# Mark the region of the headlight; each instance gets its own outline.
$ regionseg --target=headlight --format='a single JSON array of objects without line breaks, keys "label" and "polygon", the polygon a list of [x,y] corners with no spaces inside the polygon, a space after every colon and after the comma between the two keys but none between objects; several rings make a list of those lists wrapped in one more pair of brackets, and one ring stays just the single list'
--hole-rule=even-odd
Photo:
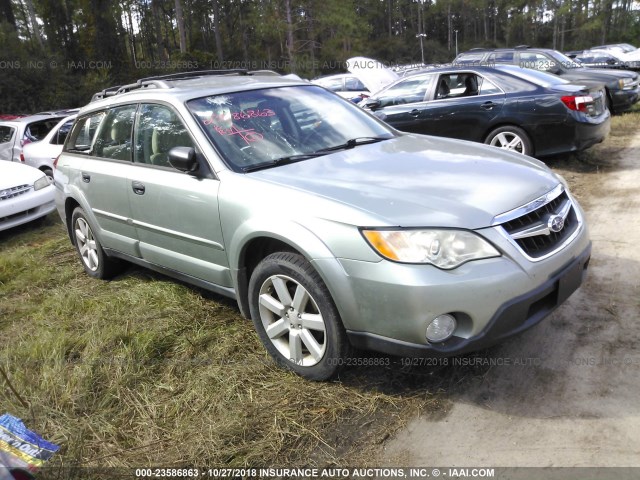
[{"label": "headlight", "polygon": [[468,261],[500,256],[499,252],[488,242],[472,232],[457,230],[362,230],[363,234],[374,250],[387,259],[403,263],[431,264],[442,269],[453,269]]},{"label": "headlight", "polygon": [[43,188],[45,188],[51,184],[49,177],[45,176],[44,176],[40,178],[34,183],[34,190],[37,191]]},{"label": "headlight", "polygon": [[628,78],[624,79],[619,79],[619,88],[625,90],[629,90],[635,88],[635,80],[632,78]]}]

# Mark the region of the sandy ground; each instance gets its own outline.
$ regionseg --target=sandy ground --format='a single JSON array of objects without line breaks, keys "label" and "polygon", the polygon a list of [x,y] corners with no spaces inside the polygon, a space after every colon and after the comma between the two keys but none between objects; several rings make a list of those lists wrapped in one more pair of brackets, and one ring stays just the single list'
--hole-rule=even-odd
[{"label": "sandy ground", "polygon": [[604,164],[589,167],[563,162],[551,166],[566,177],[585,209],[593,243],[593,250],[588,280],[564,305],[533,329],[485,352],[483,357],[503,361],[502,365],[487,367],[482,373],[454,388],[446,412],[419,416],[384,445],[381,460],[385,465],[467,467],[492,466],[640,466],[640,136],[635,136],[627,148],[603,160]]}]

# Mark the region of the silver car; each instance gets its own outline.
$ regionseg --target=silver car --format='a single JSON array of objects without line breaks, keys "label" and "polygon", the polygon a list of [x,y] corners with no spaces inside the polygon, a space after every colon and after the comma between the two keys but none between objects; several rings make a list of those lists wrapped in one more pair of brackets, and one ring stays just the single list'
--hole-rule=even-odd
[{"label": "silver car", "polygon": [[581,285],[589,261],[591,245],[581,208],[569,192],[564,181],[535,159],[468,142],[400,133],[343,99],[315,85],[271,75],[194,73],[153,78],[101,93],[80,113],[68,137],[55,171],[56,205],[88,275],[102,279],[118,273],[122,260],[142,265],[237,300],[242,315],[252,319],[265,348],[278,363],[311,380],[331,378],[348,361],[352,346],[412,357],[453,355],[487,346],[534,325],[560,305]]},{"label": "silver car", "polygon": [[57,114],[47,113],[32,115],[11,120],[6,120],[0,121],[0,160],[14,161],[18,162],[24,146],[32,142],[36,142],[42,140],[58,122],[68,114]]},{"label": "silver car", "polygon": [[40,170],[53,179],[53,163],[60,154],[65,140],[76,117],[76,114],[63,118],[41,141],[29,143],[24,146],[19,159],[24,163]]}]

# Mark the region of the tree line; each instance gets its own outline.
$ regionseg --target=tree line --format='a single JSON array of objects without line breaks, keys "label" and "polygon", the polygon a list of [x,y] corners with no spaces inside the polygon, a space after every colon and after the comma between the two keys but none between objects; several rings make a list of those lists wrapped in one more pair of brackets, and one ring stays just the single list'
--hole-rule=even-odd
[{"label": "tree line", "polygon": [[449,62],[460,51],[475,47],[505,47],[525,44],[562,50],[581,49],[597,44],[621,42],[637,43],[640,36],[640,11],[632,0],[251,0],[0,0],[0,113],[18,113],[82,105],[97,91],[108,86],[132,82],[137,78],[183,70],[228,68],[271,69],[286,73],[293,72],[308,78],[344,70],[344,61],[351,56],[362,55],[390,63]]}]

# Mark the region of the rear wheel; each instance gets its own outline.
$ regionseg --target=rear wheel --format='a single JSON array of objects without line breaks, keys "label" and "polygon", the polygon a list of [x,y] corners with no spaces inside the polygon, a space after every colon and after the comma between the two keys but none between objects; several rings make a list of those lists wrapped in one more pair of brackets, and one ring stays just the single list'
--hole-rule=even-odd
[{"label": "rear wheel", "polygon": [[492,131],[485,140],[485,143],[494,146],[526,155],[533,155],[533,149],[531,141],[525,131],[518,127],[512,126],[503,126]]},{"label": "rear wheel", "polygon": [[121,270],[121,262],[106,255],[87,218],[84,211],[81,207],[77,207],[74,211],[72,217],[72,233],[75,245],[86,273],[94,278],[107,279],[113,276]]},{"label": "rear wheel", "polygon": [[318,274],[304,257],[296,253],[281,252],[268,255],[254,270],[249,283],[249,293],[251,316],[259,336],[266,349],[278,364],[310,380],[325,380],[336,374],[348,352],[349,346],[345,331],[336,308],[326,286]]}]

